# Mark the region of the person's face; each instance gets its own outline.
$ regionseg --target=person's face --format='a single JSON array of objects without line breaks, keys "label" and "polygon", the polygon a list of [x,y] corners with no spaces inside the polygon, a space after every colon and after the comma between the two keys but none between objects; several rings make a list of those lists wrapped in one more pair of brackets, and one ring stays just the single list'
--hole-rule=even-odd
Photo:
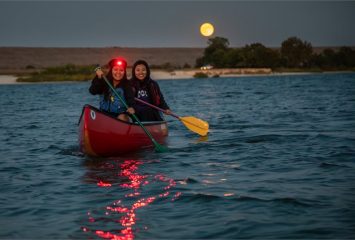
[{"label": "person's face", "polygon": [[124,77],[125,71],[123,67],[119,66],[114,66],[112,69],[112,73],[113,79],[119,81]]},{"label": "person's face", "polygon": [[137,78],[138,79],[142,81],[144,80],[147,75],[147,70],[145,65],[141,64],[140,64],[136,66],[135,71],[135,75]]}]

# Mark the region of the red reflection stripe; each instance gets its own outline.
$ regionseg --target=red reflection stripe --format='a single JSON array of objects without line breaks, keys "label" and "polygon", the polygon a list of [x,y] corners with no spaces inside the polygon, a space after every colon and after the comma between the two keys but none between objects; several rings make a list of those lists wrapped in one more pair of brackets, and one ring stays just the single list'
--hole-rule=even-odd
[{"label": "red reflection stripe", "polygon": [[114,212],[125,213],[129,211],[129,210],[128,208],[120,207],[113,207],[115,208],[108,206],[107,205],[106,209],[111,211]]},{"label": "red reflection stripe", "polygon": [[112,185],[113,184],[107,183],[106,183],[100,180],[97,184],[99,187],[111,187]]},{"label": "red reflection stripe", "polygon": [[[119,187],[133,190],[129,193],[124,194],[125,198],[129,198],[129,202],[134,199],[136,200],[128,206],[123,205],[124,199],[117,200],[110,206],[106,206],[106,210],[105,215],[117,216],[117,218],[113,221],[121,225],[120,229],[110,231],[96,230],[90,230],[83,226],[82,229],[85,233],[89,231],[95,233],[98,237],[107,239],[134,240],[134,227],[137,221],[136,210],[140,208],[146,207],[152,203],[158,198],[167,198],[171,193],[171,189],[176,186],[176,182],[172,179],[162,174],[158,174],[154,176],[150,175],[143,175],[138,173],[139,166],[144,163],[142,161],[132,160],[126,160],[120,164],[120,172],[118,173],[120,184],[115,186],[121,186]],[[151,183],[152,182],[163,182],[165,186],[163,188],[161,193],[154,196],[136,199],[144,193],[142,187]],[[96,185],[100,187],[112,187],[111,183],[100,180]],[[106,218],[98,218],[95,220],[88,212],[89,218],[89,222],[99,222],[100,220]],[[174,194],[171,200],[172,201],[176,200],[181,194],[180,192]],[[148,177],[152,178],[156,181],[148,181]],[[108,164],[107,167],[112,168],[115,166]],[[147,230],[147,226],[142,229]],[[126,181],[123,184],[122,181]]]}]

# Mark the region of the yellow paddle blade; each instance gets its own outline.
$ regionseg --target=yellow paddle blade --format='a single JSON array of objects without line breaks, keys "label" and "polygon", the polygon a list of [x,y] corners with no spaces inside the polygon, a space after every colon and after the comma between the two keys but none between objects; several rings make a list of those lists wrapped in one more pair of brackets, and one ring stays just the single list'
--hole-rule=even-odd
[{"label": "yellow paddle blade", "polygon": [[179,117],[179,118],[188,129],[202,136],[206,136],[208,134],[209,128],[209,124],[206,122],[202,120],[191,116],[186,116],[188,117]]}]

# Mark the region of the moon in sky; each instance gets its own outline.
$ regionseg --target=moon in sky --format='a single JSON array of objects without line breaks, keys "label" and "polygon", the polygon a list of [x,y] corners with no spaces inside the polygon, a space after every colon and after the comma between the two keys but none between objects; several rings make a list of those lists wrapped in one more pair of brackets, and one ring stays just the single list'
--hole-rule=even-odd
[{"label": "moon in sky", "polygon": [[200,30],[200,31],[202,35],[208,37],[206,36],[211,36],[213,34],[214,30],[214,28],[212,24],[210,23],[205,23],[201,25]]}]

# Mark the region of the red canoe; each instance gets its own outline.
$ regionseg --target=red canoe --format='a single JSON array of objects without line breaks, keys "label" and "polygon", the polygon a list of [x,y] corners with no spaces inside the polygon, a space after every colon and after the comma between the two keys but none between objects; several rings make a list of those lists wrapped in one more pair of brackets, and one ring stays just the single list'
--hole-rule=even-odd
[{"label": "red canoe", "polygon": [[[139,125],[122,121],[112,117],[89,105],[85,105],[79,121],[79,138],[80,150],[87,155],[96,156],[102,156],[106,157],[111,156],[118,156],[124,153],[137,151],[146,148],[154,147],[154,145],[150,139]],[[143,122],[143,124],[157,142],[163,144],[166,137],[167,137],[168,133],[167,123],[164,121],[162,122]]]}]

